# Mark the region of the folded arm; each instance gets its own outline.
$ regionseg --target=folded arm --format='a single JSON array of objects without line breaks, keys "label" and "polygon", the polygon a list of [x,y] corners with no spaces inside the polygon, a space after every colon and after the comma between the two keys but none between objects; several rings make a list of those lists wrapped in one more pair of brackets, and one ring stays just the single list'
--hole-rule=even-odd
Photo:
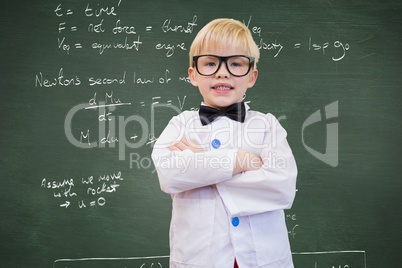
[{"label": "folded arm", "polygon": [[161,189],[168,194],[173,194],[190,190],[210,185],[213,185],[232,178],[232,176],[237,150],[233,149],[208,151],[198,145],[200,141],[187,139],[184,128],[179,116],[175,116],[169,123],[159,137],[154,146],[152,157],[154,163],[157,171]]},{"label": "folded arm", "polygon": [[262,168],[254,171],[244,172],[235,176],[230,180],[220,183],[217,188],[224,202],[231,214],[241,216],[262,213],[267,211],[271,211],[290,208],[295,197],[296,189],[297,166],[294,157],[286,139],[287,133],[275,118],[271,114],[270,119],[274,128],[265,133],[264,146],[260,155],[263,162]]}]

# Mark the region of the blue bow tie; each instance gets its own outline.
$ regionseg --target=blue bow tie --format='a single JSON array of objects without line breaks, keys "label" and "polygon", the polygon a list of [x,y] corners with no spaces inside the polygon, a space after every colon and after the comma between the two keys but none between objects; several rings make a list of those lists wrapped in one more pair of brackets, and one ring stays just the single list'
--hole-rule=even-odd
[{"label": "blue bow tie", "polygon": [[217,117],[221,116],[225,116],[233,120],[243,123],[245,119],[246,111],[245,105],[244,102],[238,102],[240,103],[235,103],[227,107],[226,109],[220,110],[208,106],[202,105],[200,106],[199,111],[200,120],[203,126],[204,126],[214,121]]}]

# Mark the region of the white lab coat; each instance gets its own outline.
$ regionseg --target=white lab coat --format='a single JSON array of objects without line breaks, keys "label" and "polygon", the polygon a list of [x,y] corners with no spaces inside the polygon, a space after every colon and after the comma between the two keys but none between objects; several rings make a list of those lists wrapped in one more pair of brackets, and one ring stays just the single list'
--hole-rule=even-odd
[{"label": "white lab coat", "polygon": [[[186,111],[173,118],[157,140],[152,153],[152,157],[157,170],[161,189],[172,196],[173,206],[170,234],[170,268],[232,268],[235,257],[240,268],[262,267],[267,268],[289,268],[293,267],[287,229],[283,210],[291,207],[295,196],[297,168],[292,152],[286,140],[286,132],[273,115],[248,110],[248,105],[245,122],[240,123],[221,116],[209,125],[202,126],[197,111]],[[264,163],[263,167],[258,170],[232,175],[237,149],[247,150],[260,155]],[[195,153],[189,150],[181,151],[170,151],[167,146],[183,138],[187,138],[202,146],[205,152]]]}]

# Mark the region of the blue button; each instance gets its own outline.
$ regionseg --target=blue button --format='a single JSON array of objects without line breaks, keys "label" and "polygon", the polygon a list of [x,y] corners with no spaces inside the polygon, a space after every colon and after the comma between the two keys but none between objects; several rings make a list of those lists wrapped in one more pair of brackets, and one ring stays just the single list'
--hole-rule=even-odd
[{"label": "blue button", "polygon": [[240,222],[238,217],[236,217],[232,218],[232,222],[231,220],[233,226],[236,227],[238,226]]},{"label": "blue button", "polygon": [[218,148],[221,146],[221,142],[217,139],[214,139],[212,142],[212,144],[213,148],[217,149]]}]

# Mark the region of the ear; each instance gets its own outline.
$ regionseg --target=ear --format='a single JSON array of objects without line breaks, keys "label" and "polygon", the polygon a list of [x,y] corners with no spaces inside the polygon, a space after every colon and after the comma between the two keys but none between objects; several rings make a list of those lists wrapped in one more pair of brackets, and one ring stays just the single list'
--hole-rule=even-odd
[{"label": "ear", "polygon": [[193,68],[195,67],[189,67],[188,72],[188,76],[189,74],[190,81],[193,86],[198,87],[198,83],[196,77],[197,79],[196,75],[197,77],[197,71]]},{"label": "ear", "polygon": [[249,76],[249,80],[248,87],[249,88],[253,87],[256,82],[258,75],[258,70],[254,69],[253,69]]}]

